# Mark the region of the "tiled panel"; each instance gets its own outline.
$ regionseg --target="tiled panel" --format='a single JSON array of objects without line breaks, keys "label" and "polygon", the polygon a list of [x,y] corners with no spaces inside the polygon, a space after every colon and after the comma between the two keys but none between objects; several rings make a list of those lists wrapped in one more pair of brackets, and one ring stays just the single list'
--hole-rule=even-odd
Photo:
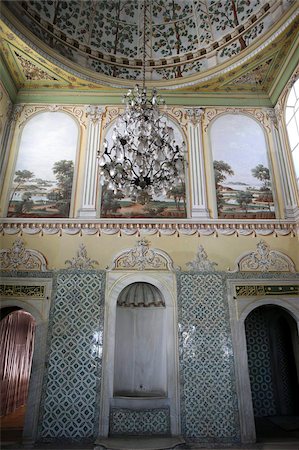
[{"label": "tiled panel", "polygon": [[66,438],[79,439],[91,437],[95,434],[96,394],[99,390],[99,377],[101,373],[102,340],[103,328],[103,274],[95,271],[63,271],[57,275],[57,286],[56,297],[52,308],[50,328],[51,337],[48,364],[48,371],[44,397],[43,410],[41,421],[41,438]]},{"label": "tiled panel", "polygon": [[234,441],[239,439],[239,433],[238,414],[234,380],[232,345],[229,324],[228,307],[224,299],[223,285],[225,281],[221,274],[209,273],[178,273],[178,284],[179,332],[181,388],[181,405],[182,431],[185,437],[196,440],[211,441]]},{"label": "tiled panel", "polygon": [[134,410],[126,409],[112,409],[110,416],[110,434],[142,435],[149,435],[170,434],[170,423],[169,408],[162,408],[160,409]]}]

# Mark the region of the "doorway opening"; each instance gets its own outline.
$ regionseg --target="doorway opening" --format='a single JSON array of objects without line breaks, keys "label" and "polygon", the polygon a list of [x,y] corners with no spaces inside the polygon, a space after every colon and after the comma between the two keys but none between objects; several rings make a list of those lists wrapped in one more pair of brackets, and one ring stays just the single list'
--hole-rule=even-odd
[{"label": "doorway opening", "polygon": [[35,321],[31,314],[17,307],[8,307],[0,309],[0,370],[1,396],[0,400],[1,432],[1,443],[21,442],[23,430],[32,362],[32,358],[34,347],[35,325]]},{"label": "doorway opening", "polygon": [[245,321],[245,326],[249,373],[253,406],[255,422],[257,441],[264,441],[270,439],[299,439],[299,343],[297,325],[294,319],[286,310],[279,306],[269,305],[263,305],[253,310],[247,317]]}]

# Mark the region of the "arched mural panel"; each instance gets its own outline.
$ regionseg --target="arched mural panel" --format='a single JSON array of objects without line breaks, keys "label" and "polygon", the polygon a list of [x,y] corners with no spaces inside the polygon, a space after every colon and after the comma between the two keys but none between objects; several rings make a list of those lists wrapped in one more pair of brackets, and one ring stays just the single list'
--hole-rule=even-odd
[{"label": "arched mural panel", "polygon": [[8,205],[8,217],[20,217],[25,218],[36,217],[40,218],[61,217],[69,217],[70,213],[75,163],[78,138],[78,128],[76,122],[68,114],[61,112],[43,112],[33,116],[25,125],[21,136],[16,164],[10,191]]},{"label": "arched mural panel", "polygon": [[214,120],[211,126],[210,135],[215,182],[218,217],[228,219],[274,219],[275,215],[270,167],[267,155],[267,147],[264,133],[261,127],[254,119],[242,114],[224,114]]},{"label": "arched mural panel", "polygon": [[[100,208],[100,216],[104,218],[186,218],[187,216],[186,187],[185,176],[177,179],[173,186],[169,189],[157,194],[149,195],[146,191],[132,192],[126,192],[126,189],[119,189],[115,192],[107,183],[102,182],[101,193],[99,196]],[[116,139],[119,131],[124,131],[123,125],[116,120],[108,129],[105,138],[110,149],[112,147],[114,139]],[[185,140],[184,134],[176,122],[165,115],[165,124],[173,128],[174,132],[174,139],[180,148]],[[100,175],[100,183],[101,181],[101,173]]]}]

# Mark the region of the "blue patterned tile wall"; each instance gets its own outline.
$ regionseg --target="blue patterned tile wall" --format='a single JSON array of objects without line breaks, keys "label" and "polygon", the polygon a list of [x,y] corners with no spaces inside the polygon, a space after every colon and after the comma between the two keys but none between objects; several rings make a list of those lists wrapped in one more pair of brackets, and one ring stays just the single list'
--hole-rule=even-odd
[{"label": "blue patterned tile wall", "polygon": [[51,310],[50,325],[50,348],[48,358],[48,369],[41,415],[40,432],[41,438],[68,438],[77,439],[92,438],[98,430],[94,429],[96,422],[96,395],[100,390],[101,360],[103,329],[103,311],[104,297],[103,292],[104,274],[96,271],[62,271],[57,275],[56,296]]},{"label": "blue patterned tile wall", "polygon": [[170,433],[170,413],[169,408],[139,410],[121,409],[112,408],[110,416],[110,433],[113,435],[120,435],[124,434],[129,435],[149,435],[153,434],[155,435],[159,434],[164,435]]},{"label": "blue patterned tile wall", "polygon": [[237,402],[235,387],[231,336],[227,301],[224,292],[225,279],[224,275],[213,273],[194,273],[178,273],[179,342],[180,352],[181,400],[182,431],[184,436],[195,441],[226,441],[231,442],[239,440],[239,428]]}]

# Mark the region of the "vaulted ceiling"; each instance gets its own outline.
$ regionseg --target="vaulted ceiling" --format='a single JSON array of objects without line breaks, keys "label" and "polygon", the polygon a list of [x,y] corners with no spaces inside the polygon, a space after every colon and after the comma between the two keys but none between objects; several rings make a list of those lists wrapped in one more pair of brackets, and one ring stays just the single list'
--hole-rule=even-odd
[{"label": "vaulted ceiling", "polygon": [[279,94],[286,77],[290,75],[298,63],[299,8],[296,0],[272,0],[267,2],[263,0],[149,0],[144,23],[143,1],[133,0],[52,0],[42,1],[29,0],[25,1],[4,1],[0,32],[2,40],[1,51],[4,65],[18,92],[31,90],[68,89],[84,91],[93,90],[100,92],[130,86],[142,78],[142,53],[144,41],[146,45],[146,79],[148,84],[178,95],[182,93],[215,97],[227,96],[246,99],[259,99],[261,104],[270,105]]}]

